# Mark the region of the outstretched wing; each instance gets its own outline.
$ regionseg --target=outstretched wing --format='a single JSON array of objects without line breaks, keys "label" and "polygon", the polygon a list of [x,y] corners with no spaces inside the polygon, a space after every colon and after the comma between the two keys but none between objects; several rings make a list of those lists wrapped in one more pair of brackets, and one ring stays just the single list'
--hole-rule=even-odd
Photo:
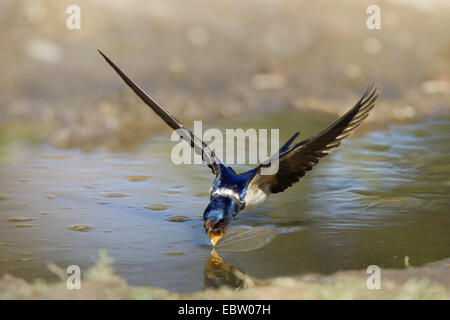
[{"label": "outstretched wing", "polygon": [[261,175],[261,168],[269,166],[271,162],[265,162],[258,167],[253,178],[249,184],[249,188],[257,187],[272,193],[277,193],[282,192],[287,188],[295,183],[317,164],[321,158],[325,156],[334,148],[340,145],[341,141],[351,135],[360,124],[368,115],[374,104],[377,97],[376,90],[372,84],[352,109],[327,128],[316,135],[302,141],[279,153],[279,168],[277,173],[273,175]]},{"label": "outstretched wing", "polygon": [[134,82],[123,73],[118,66],[113,63],[104,53],[99,50],[99,52],[107,62],[119,75],[125,82],[141,99],[147,105],[167,124],[174,130],[179,130],[180,136],[185,139],[190,143],[192,148],[194,148],[195,152],[202,155],[203,159],[216,175],[217,175],[220,168],[219,165],[223,163],[208,146],[199,138],[194,135],[193,132],[180,123],[177,119],[170,114],[155,101]]}]

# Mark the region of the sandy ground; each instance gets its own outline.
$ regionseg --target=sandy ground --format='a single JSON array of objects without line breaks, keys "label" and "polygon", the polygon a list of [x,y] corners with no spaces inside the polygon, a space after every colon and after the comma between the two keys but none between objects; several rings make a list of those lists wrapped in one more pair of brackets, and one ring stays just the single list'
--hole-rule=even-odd
[{"label": "sandy ground", "polygon": [[380,90],[377,108],[366,121],[385,125],[391,122],[411,121],[434,112],[450,112],[450,41],[446,30],[450,29],[450,7],[442,1],[429,1],[425,6],[418,1],[381,1],[381,30],[369,30],[366,26],[367,8],[373,1],[350,0],[343,2],[250,0],[236,5],[224,0],[204,1],[161,0],[120,2],[83,0],[79,1],[82,17],[80,30],[68,30],[66,26],[68,0],[19,0],[0,3],[0,59],[3,65],[0,83],[0,125],[16,123],[41,125],[47,129],[44,139],[61,148],[80,147],[86,151],[103,144],[115,150],[138,145],[149,136],[166,130],[164,124],[140,102],[104,62],[95,49],[100,48],[174,114],[189,126],[193,120],[203,120],[213,126],[216,119],[253,116],[264,111],[294,108],[321,110],[341,114],[355,103],[369,84],[374,81]]},{"label": "sandy ground", "polygon": [[251,278],[247,275],[238,275],[244,282],[243,288],[239,290],[223,287],[217,289],[209,289],[198,292],[180,294],[152,287],[137,287],[129,286],[125,280],[113,272],[104,257],[88,270],[85,278],[81,280],[81,290],[68,290],[65,283],[66,277],[65,272],[52,264],[51,269],[64,281],[49,284],[38,280],[30,283],[9,275],[4,275],[0,280],[0,299],[450,299],[450,258],[420,267],[407,267],[403,269],[381,269],[381,289],[368,290],[366,282],[369,275],[366,270],[344,271],[327,276],[321,276],[312,274],[287,278],[278,278],[261,281]]}]

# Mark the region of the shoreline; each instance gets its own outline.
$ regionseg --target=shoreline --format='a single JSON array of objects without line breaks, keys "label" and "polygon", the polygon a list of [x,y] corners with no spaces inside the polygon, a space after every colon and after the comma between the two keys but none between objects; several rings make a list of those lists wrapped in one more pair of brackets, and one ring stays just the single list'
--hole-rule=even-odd
[{"label": "shoreline", "polygon": [[50,263],[50,269],[61,277],[62,282],[48,283],[37,279],[31,283],[4,273],[0,278],[0,299],[172,299],[239,299],[250,299],[254,300],[265,299],[277,300],[282,299],[397,299],[450,299],[450,258],[445,259],[418,267],[405,267],[405,269],[381,269],[381,289],[369,290],[366,285],[369,274],[364,270],[355,270],[341,271],[325,276],[314,274],[290,277],[281,277],[260,281],[251,278],[247,279],[245,288],[238,290],[227,287],[223,287],[188,293],[178,293],[151,286],[130,286],[124,279],[113,272],[108,263],[108,258],[100,254],[100,260],[87,271],[86,276],[81,279],[81,290],[68,290],[65,285],[66,276],[63,270]]},{"label": "shoreline", "polygon": [[[80,149],[85,152],[92,152],[104,147],[108,150],[114,152],[118,151],[133,152],[152,137],[167,133],[170,129],[155,115],[150,113],[149,118],[134,119],[138,122],[130,126],[124,126],[121,130],[110,132],[93,132],[96,130],[73,130],[58,122],[51,123],[40,120],[34,120],[30,119],[21,121],[7,120],[0,121],[0,138],[2,135],[10,142],[18,140],[23,140],[35,144],[48,143],[53,147],[60,150]],[[439,105],[429,108],[413,108],[407,105],[402,108],[395,108],[392,101],[381,101],[375,107],[377,112],[372,112],[361,127],[355,132],[354,137],[359,137],[370,131],[387,129],[391,125],[405,125],[422,121],[430,117],[441,115],[450,115],[450,105]],[[326,102],[315,99],[305,99],[291,106],[281,109],[260,110],[252,113],[252,118],[285,112],[292,113],[298,112],[300,116],[305,113],[322,113],[331,119],[341,117],[348,109],[349,104],[344,102]],[[201,119],[212,127],[230,123],[230,119],[218,116]],[[197,119],[189,117],[181,119],[188,127],[192,127],[192,122]],[[237,117],[241,121],[247,118],[240,113]]]}]

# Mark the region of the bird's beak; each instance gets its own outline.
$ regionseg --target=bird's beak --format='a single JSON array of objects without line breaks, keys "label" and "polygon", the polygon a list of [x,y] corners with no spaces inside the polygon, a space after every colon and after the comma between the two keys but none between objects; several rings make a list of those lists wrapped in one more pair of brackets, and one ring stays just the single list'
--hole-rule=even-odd
[{"label": "bird's beak", "polygon": [[216,245],[223,236],[228,228],[228,225],[226,225],[226,226],[220,229],[215,229],[208,231],[207,230],[208,237],[209,237],[213,247],[217,246]]}]

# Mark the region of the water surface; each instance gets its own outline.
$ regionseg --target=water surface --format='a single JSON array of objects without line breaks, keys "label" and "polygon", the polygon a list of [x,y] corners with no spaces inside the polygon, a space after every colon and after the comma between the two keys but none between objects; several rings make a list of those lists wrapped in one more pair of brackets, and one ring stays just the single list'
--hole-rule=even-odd
[{"label": "water surface", "polygon": [[[110,152],[101,148],[91,153],[85,153],[75,149],[62,151],[45,144],[32,144],[25,141],[0,139],[0,273],[9,273],[27,279],[41,278],[49,280],[57,279],[45,265],[50,260],[63,268],[76,263],[84,270],[93,263],[99,249],[106,248],[114,263],[113,268],[133,285],[151,285],[178,291],[191,291],[203,288],[205,284],[205,264],[210,257],[209,241],[203,231],[201,216],[208,202],[207,193],[214,178],[209,169],[199,166],[175,166],[170,161],[171,144],[166,136],[152,138],[133,153]],[[239,215],[233,226],[245,225],[253,227],[298,228],[296,232],[280,233],[261,249],[244,252],[218,252],[227,266],[233,266],[258,279],[312,272],[325,274],[344,269],[365,268],[373,263],[382,267],[403,267],[406,255],[411,265],[419,265],[450,256],[450,218],[449,211],[450,177],[450,118],[435,117],[415,124],[392,126],[385,130],[368,132],[364,135],[349,139],[298,183],[284,193],[273,196],[262,206]],[[283,139],[302,128],[302,138],[318,131],[335,119],[327,114],[293,112],[269,114],[255,120],[221,124],[225,127],[243,127],[280,128]]]}]

